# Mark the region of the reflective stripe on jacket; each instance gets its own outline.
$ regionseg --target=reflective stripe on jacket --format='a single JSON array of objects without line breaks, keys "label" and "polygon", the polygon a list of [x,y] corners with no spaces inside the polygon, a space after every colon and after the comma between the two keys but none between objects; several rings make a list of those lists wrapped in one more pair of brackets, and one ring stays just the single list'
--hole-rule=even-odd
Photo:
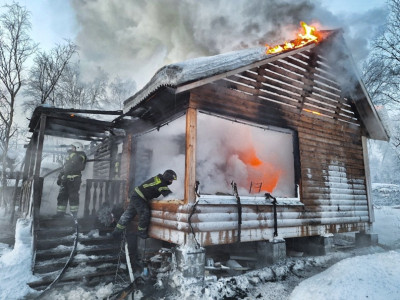
[{"label": "reflective stripe on jacket", "polygon": [[161,174],[158,174],[158,175],[151,178],[139,186],[135,187],[134,192],[135,193],[139,196],[145,200],[151,200],[151,199],[159,197],[161,195],[166,196],[171,193],[171,191],[168,187],[167,183],[163,178]]},{"label": "reflective stripe on jacket", "polygon": [[86,162],[87,158],[84,152],[82,151],[72,151],[66,158],[66,160],[64,164],[63,170],[64,176],[65,174],[67,178],[73,178],[81,175],[81,171],[85,169]]}]

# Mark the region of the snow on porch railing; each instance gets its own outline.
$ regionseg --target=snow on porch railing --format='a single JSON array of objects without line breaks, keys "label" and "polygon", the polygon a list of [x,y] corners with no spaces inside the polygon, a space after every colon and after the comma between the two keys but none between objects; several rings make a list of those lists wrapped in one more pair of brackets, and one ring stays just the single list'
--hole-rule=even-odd
[{"label": "snow on porch railing", "polygon": [[96,213],[104,202],[108,202],[110,206],[121,204],[123,204],[123,197],[125,193],[126,180],[117,180],[95,179],[87,179],[86,186],[84,216],[95,215]]},{"label": "snow on porch railing", "polygon": [[[204,204],[227,205],[237,205],[237,200],[234,195],[224,195],[202,194],[197,194],[195,199]],[[240,196],[240,200],[242,205],[272,205],[272,200],[268,199],[264,196],[260,195],[252,195]],[[276,197],[277,205],[304,205],[300,200],[300,192],[299,185],[297,185],[297,192],[295,197]]]},{"label": "snow on porch railing", "polygon": [[[196,197],[199,201],[200,204],[221,205],[236,205],[237,201],[235,196],[227,195],[209,195],[203,194]],[[272,205],[272,200],[266,200],[266,198],[261,196],[240,196],[242,206],[243,205]],[[292,198],[281,198],[277,197],[277,205],[286,205],[291,206],[289,205],[303,206],[303,204],[298,197]]]}]

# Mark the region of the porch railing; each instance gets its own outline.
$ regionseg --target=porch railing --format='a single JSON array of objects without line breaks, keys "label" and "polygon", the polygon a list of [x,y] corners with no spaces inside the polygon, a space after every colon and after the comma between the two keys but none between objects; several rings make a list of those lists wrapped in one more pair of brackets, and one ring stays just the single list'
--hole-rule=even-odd
[{"label": "porch railing", "polygon": [[126,181],[124,180],[118,180],[96,179],[87,179],[86,184],[85,204],[84,209],[84,216],[95,215],[96,213],[104,202],[108,202],[109,205],[114,205],[123,204],[125,191]]}]

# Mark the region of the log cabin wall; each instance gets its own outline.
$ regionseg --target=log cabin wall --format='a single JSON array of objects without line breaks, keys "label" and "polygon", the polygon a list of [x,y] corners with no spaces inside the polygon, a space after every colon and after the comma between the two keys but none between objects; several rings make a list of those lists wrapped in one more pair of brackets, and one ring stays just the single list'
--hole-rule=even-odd
[{"label": "log cabin wall", "polygon": [[115,164],[117,157],[118,147],[118,143],[122,141],[120,141],[112,136],[108,136],[101,143],[97,145],[94,154],[93,179],[115,179]]},{"label": "log cabin wall", "polygon": [[98,145],[94,155],[93,176],[94,179],[109,179],[110,167],[110,151],[111,153],[110,144],[110,139],[107,137]]},{"label": "log cabin wall", "polygon": [[[370,219],[362,143],[363,127],[348,96],[344,95],[324,57],[312,51],[304,51],[266,64],[190,90],[190,109],[260,124],[292,129],[298,134],[300,186],[300,201],[278,201],[277,211],[279,236],[284,238],[363,230],[368,230]],[[234,197],[223,202],[217,201],[199,202],[195,209],[191,206],[161,202],[153,202],[151,234],[155,237],[178,244],[187,242],[188,233],[193,230],[197,239],[202,246],[231,243],[238,241],[238,210]],[[274,223],[272,204],[267,201],[256,203],[242,200],[242,211],[241,242],[273,239]]]}]

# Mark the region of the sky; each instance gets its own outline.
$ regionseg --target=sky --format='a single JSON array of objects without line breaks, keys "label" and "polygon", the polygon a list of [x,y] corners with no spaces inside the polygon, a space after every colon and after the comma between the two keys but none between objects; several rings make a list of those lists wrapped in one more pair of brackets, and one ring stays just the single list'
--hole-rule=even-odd
[{"label": "sky", "polygon": [[[145,85],[158,69],[165,65],[196,57],[212,55],[239,49],[268,44],[280,43],[292,38],[302,20],[308,23],[319,23],[322,29],[344,28],[346,40],[357,62],[364,60],[368,53],[368,43],[386,19],[385,0],[334,0],[300,1],[278,0],[235,0],[205,1],[183,0],[145,1],[141,0],[129,1],[101,0],[16,0],[31,12],[32,36],[42,50],[48,50],[68,39],[79,45],[79,57],[85,78],[90,79],[100,67],[113,77],[117,76],[126,77],[136,81],[139,88]],[[0,0],[0,6],[12,1]]]}]

